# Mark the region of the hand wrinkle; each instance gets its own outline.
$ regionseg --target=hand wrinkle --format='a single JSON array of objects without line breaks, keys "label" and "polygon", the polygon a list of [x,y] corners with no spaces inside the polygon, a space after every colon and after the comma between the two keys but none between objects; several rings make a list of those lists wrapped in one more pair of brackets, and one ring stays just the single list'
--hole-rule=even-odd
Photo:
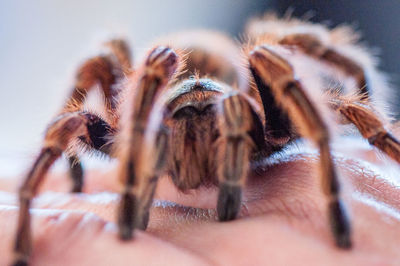
[{"label": "hand wrinkle", "polygon": [[400,221],[400,210],[396,209],[389,205],[379,201],[372,197],[367,194],[356,192],[357,193],[353,193],[353,199],[364,203],[365,204],[375,208],[376,210],[389,216]]},{"label": "hand wrinkle", "polygon": [[400,209],[400,196],[398,192],[399,187],[395,185],[392,178],[388,177],[383,170],[367,162],[352,159],[342,158],[337,158],[338,163],[341,163],[341,165],[345,165],[344,170],[347,176],[351,177],[350,179],[356,191],[372,196],[378,200],[393,205],[397,206],[396,208]]},{"label": "hand wrinkle", "polygon": [[[307,221],[306,222],[314,225],[316,221],[325,216],[321,213],[320,208],[311,198],[281,198],[278,197],[270,199],[264,199],[257,201],[251,203],[248,207],[246,206],[247,215],[253,217],[253,216],[268,215],[277,215],[286,218],[294,223]],[[242,216],[247,216],[242,212]]]},{"label": "hand wrinkle", "polygon": [[[326,206],[326,196],[321,192],[320,181],[317,171],[313,171],[319,162],[319,156],[316,148],[304,153],[298,146],[256,163],[252,167],[253,173],[249,176],[247,185],[244,189],[242,205],[240,217],[246,218],[228,223],[217,223],[214,199],[218,192],[217,188],[203,188],[169,200],[161,199],[155,199],[152,205],[148,232],[174,243],[175,234],[181,234],[190,239],[191,226],[210,226],[224,230],[227,225],[241,225],[254,220],[248,218],[259,217],[262,222],[274,221],[287,223],[293,228],[314,232],[317,237],[329,237]],[[348,191],[351,197],[344,197],[346,204],[357,212],[361,202],[371,210],[374,209],[390,222],[400,221],[400,197],[398,192],[399,186],[390,172],[394,167],[388,169],[382,169],[382,164],[377,164],[352,157],[340,152],[335,152],[333,158],[344,184],[348,179],[352,185]],[[117,228],[115,223],[107,222],[109,213],[105,213],[103,218],[97,217],[106,204],[112,211],[113,216],[118,205],[120,195],[116,193],[105,192],[90,194],[70,194],[54,192],[45,192],[36,198],[33,206],[41,208],[79,208],[83,211],[49,209],[44,212],[34,208],[32,213],[36,216],[44,214],[45,220],[36,218],[44,224],[39,232],[46,232],[50,225],[55,225],[59,230],[63,223],[73,222],[71,226],[62,228],[67,231],[73,228],[78,239],[82,230],[91,227],[88,235],[100,233],[104,231],[117,235]],[[211,199],[212,203],[202,207],[199,203],[204,196]],[[13,193],[5,193],[4,198],[16,197]],[[353,224],[357,224],[359,216],[352,216]],[[168,190],[174,184],[160,184],[169,185]],[[0,206],[0,212],[4,210]]]}]

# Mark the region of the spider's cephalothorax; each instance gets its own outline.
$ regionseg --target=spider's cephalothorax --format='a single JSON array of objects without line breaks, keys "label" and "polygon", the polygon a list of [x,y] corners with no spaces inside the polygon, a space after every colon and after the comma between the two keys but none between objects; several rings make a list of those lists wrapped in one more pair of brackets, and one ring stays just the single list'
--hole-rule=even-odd
[{"label": "spider's cephalothorax", "polygon": [[[193,189],[201,185],[219,185],[217,208],[218,216],[221,221],[235,219],[241,206],[241,193],[252,161],[269,156],[285,147],[289,142],[301,137],[310,139],[320,151],[320,173],[324,192],[327,196],[330,223],[337,247],[351,248],[350,225],[340,198],[340,188],[329,148],[332,123],[354,124],[364,138],[395,160],[400,161],[400,143],[386,131],[376,111],[380,108],[376,103],[385,86],[368,53],[355,43],[354,32],[343,27],[330,30],[323,26],[293,19],[280,20],[272,16],[251,21],[247,29],[247,39],[242,53],[235,43],[220,33],[201,31],[181,33],[158,42],[139,67],[132,67],[129,49],[125,41],[115,40],[108,42],[109,52],[87,60],[79,69],[71,96],[61,113],[49,126],[42,149],[20,190],[20,212],[15,247],[15,266],[27,263],[31,249],[29,205],[46,173],[55,160],[68,150],[75,193],[82,190],[83,174],[76,148],[84,146],[119,159],[119,176],[125,186],[118,211],[118,219],[121,239],[130,239],[135,228],[146,229],[149,217],[149,211],[158,177],[168,173],[179,190]],[[86,95],[98,83],[105,96],[107,115],[103,118],[82,109]],[[331,109],[336,115],[333,119]]]}]

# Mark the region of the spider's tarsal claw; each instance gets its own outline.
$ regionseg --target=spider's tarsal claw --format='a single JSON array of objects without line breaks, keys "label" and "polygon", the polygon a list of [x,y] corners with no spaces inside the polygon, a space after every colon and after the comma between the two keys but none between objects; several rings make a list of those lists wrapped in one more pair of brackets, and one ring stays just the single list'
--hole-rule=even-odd
[{"label": "spider's tarsal claw", "polygon": [[329,215],[331,227],[333,233],[335,238],[336,245],[340,248],[345,249],[350,249],[352,246],[351,237],[351,230],[349,220],[342,202],[336,199],[329,204]]},{"label": "spider's tarsal claw", "polygon": [[128,240],[132,239],[133,235],[135,217],[137,209],[137,204],[136,197],[130,193],[128,192],[123,194],[120,207],[118,214],[119,236],[122,240]]},{"label": "spider's tarsal claw", "polygon": [[239,212],[241,204],[241,188],[239,185],[235,185],[221,184],[220,187],[218,199],[217,208],[218,217],[220,221],[227,221],[232,220],[236,218]]}]

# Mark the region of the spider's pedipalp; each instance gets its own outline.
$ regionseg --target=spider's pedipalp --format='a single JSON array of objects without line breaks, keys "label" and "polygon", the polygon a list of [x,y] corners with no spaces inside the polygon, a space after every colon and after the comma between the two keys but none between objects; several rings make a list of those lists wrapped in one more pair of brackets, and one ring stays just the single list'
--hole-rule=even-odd
[{"label": "spider's pedipalp", "polygon": [[282,108],[288,111],[289,117],[294,124],[299,130],[299,134],[310,139],[318,146],[320,153],[320,168],[322,177],[323,191],[328,196],[329,202],[329,213],[331,228],[338,246],[342,248],[351,248],[350,229],[350,225],[339,196],[340,187],[331,155],[329,144],[330,138],[328,129],[319,113],[304,91],[300,82],[295,80],[293,70],[290,64],[284,59],[265,46],[258,46],[249,55],[250,64],[254,75],[270,87],[275,99]]},{"label": "spider's pedipalp", "polygon": [[[37,194],[39,187],[52,164],[69,148],[71,143],[78,140],[82,141],[86,144],[94,148],[100,149],[101,147],[96,146],[93,141],[101,144],[101,138],[106,144],[107,135],[113,133],[112,128],[105,123],[102,119],[92,114],[85,112],[75,112],[61,115],[50,125],[46,133],[43,147],[30,171],[19,190],[20,209],[18,218],[17,235],[14,248],[15,256],[15,261],[26,261],[30,255],[31,249],[30,214],[29,209],[32,198]],[[100,131],[94,130],[92,126],[101,123],[105,127]]]},{"label": "spider's pedipalp", "polygon": [[127,143],[123,143],[129,147],[122,156],[121,161],[120,177],[125,184],[125,188],[123,192],[121,201],[118,212],[118,216],[119,232],[121,239],[127,240],[132,237],[133,228],[146,229],[148,221],[149,210],[152,200],[157,179],[158,169],[162,167],[162,163],[167,141],[162,126],[159,124],[157,131],[150,140],[146,139],[146,135],[149,134],[149,127],[151,115],[156,100],[161,91],[171,78],[178,66],[178,56],[173,50],[167,47],[159,46],[152,50],[145,61],[141,72],[138,72],[139,78],[135,87],[133,108],[128,135]]},{"label": "spider's pedipalp", "polygon": [[219,121],[219,126],[220,136],[218,142],[217,160],[218,164],[217,172],[219,183],[219,192],[217,206],[218,217],[220,221],[225,221],[235,219],[240,209],[241,201],[242,188],[245,184],[250,164],[251,153],[254,149],[255,145],[249,134],[254,126],[252,114],[250,105],[244,97],[239,94],[231,95],[223,99],[220,104]]}]

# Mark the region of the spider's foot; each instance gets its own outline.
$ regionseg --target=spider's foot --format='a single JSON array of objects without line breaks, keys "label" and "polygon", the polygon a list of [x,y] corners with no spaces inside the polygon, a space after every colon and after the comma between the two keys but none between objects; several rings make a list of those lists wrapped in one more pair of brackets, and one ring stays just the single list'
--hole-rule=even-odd
[{"label": "spider's foot", "polygon": [[340,248],[345,249],[349,249],[352,247],[351,236],[351,232],[350,223],[342,202],[337,199],[329,204],[329,211],[330,223],[333,234],[335,238],[336,245]]},{"label": "spider's foot", "polygon": [[132,239],[133,235],[135,216],[137,209],[136,205],[137,205],[136,197],[130,193],[128,192],[124,194],[123,194],[120,205],[118,213],[119,236],[123,240],[128,240]]},{"label": "spider's foot", "polygon": [[83,180],[84,176],[83,169],[82,165],[77,156],[72,156],[69,158],[70,168],[70,175],[72,179],[73,183],[73,186],[71,192],[74,193],[78,193],[82,192],[83,184]]},{"label": "spider's foot", "polygon": [[136,228],[137,228],[144,231],[146,230],[149,222],[149,211],[148,211],[143,214],[142,219],[139,219],[137,223]]},{"label": "spider's foot", "polygon": [[133,227],[126,226],[124,225],[120,225],[119,228],[119,235],[120,239],[125,241],[130,240],[133,238]]},{"label": "spider's foot", "polygon": [[238,185],[233,185],[221,184],[220,187],[218,199],[217,208],[218,217],[220,221],[227,221],[232,220],[236,218],[239,212],[241,204],[241,187]]},{"label": "spider's foot", "polygon": [[82,186],[75,186],[75,184],[71,190],[71,193],[81,193],[82,191]]}]

